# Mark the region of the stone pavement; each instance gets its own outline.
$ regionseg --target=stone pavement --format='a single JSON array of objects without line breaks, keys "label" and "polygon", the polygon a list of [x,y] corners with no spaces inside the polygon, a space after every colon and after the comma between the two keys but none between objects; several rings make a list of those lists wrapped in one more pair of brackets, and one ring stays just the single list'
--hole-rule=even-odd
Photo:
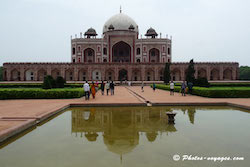
[{"label": "stone pavement", "polygon": [[177,93],[173,96],[167,91],[157,89],[155,92],[148,86],[144,87],[144,92],[142,92],[140,86],[127,87],[121,86],[117,86],[115,89],[115,96],[106,95],[102,96],[99,90],[96,96],[96,99],[92,99],[92,96],[89,101],[85,101],[84,97],[82,98],[74,99],[48,100],[44,99],[40,100],[0,100],[0,142],[13,135],[23,130],[24,130],[40,121],[45,119],[54,114],[59,110],[69,106],[70,105],[114,105],[112,104],[121,105],[146,105],[145,102],[148,101],[153,104],[177,105],[190,104],[206,104],[227,103],[231,103],[236,105],[240,105],[250,109],[250,98],[243,99],[241,98],[234,99],[230,98],[217,99],[211,98],[207,98],[189,95],[184,97]]}]

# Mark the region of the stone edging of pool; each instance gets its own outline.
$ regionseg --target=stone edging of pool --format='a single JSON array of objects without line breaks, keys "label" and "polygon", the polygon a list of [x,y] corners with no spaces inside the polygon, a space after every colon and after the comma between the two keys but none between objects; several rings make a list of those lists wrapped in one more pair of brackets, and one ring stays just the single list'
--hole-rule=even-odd
[{"label": "stone edging of pool", "polygon": [[[15,125],[10,128],[0,131],[0,145],[8,139],[13,137],[30,128],[36,126],[40,123],[47,120],[57,114],[58,114],[66,109],[70,107],[122,107],[143,106],[147,106],[147,103],[97,103],[93,104],[91,103],[87,104],[77,103],[72,103],[64,106],[55,110],[47,112],[37,117],[22,117],[24,118],[16,117],[4,117],[0,119],[0,121],[8,121],[19,122],[17,121],[23,122],[16,125]],[[197,102],[189,103],[185,103],[182,102],[178,103],[149,103],[153,106],[224,106],[235,107],[241,109],[250,110],[250,107],[233,103],[223,102],[213,102],[207,103],[209,102],[201,103],[195,103]]]}]

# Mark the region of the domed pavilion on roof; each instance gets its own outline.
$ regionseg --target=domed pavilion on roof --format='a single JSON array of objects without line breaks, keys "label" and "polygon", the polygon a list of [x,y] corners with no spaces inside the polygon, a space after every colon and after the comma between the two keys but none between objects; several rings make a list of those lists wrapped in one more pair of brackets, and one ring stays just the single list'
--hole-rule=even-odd
[{"label": "domed pavilion on roof", "polygon": [[[85,31],[83,35],[82,31],[79,36],[75,35],[75,39],[71,37],[71,63],[4,63],[4,79],[7,81],[42,81],[45,75],[50,75],[55,78],[59,76],[63,77],[68,81],[103,80],[111,80],[118,81],[122,80],[139,81],[162,81],[163,79],[164,67],[167,62],[171,63],[171,79],[175,81],[184,81],[189,62],[176,63],[172,62],[172,38],[167,36],[163,37],[161,33],[158,34],[156,30],[150,27],[145,34],[146,38],[139,37],[139,28],[136,22],[131,17],[121,12],[106,20],[101,33],[102,37],[98,39],[96,30],[92,27]],[[238,78],[239,64],[235,62],[200,62],[195,64],[195,77],[197,78],[201,77],[216,81],[217,80],[235,80]]]}]

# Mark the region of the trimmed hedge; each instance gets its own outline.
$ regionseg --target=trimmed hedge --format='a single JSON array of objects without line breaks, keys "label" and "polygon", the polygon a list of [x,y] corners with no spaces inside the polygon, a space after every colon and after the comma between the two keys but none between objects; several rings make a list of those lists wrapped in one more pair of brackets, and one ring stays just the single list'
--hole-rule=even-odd
[{"label": "trimmed hedge", "polygon": [[[159,89],[170,91],[170,85],[156,84],[156,88]],[[176,92],[180,92],[181,90],[181,86],[176,86],[175,84],[175,86],[174,89],[175,87],[174,91]],[[152,87],[152,86],[151,85],[151,87]]]},{"label": "trimmed hedge", "polygon": [[40,83],[11,83],[5,84],[1,83],[0,86],[0,88],[41,88],[42,86],[42,84]]},{"label": "trimmed hedge", "polygon": [[[6,84],[0,83],[0,88],[42,88],[42,83],[10,83]],[[65,84],[64,87],[73,88],[82,88],[83,86],[83,84],[75,84],[71,83],[69,84]]]},{"label": "trimmed hedge", "polygon": [[[210,87],[250,87],[250,83],[209,83],[210,85]],[[175,86],[181,86],[181,83],[175,83]]]},{"label": "trimmed hedge", "polygon": [[250,87],[250,83],[210,83],[210,87]]},{"label": "trimmed hedge", "polygon": [[[212,87],[208,88],[202,87],[193,87],[193,89],[192,94],[195,95],[206,97],[215,98],[250,98],[250,87]],[[170,90],[170,86],[168,85],[156,84],[156,88],[169,91]],[[181,88],[180,86],[175,86],[175,92],[180,92]]]},{"label": "trimmed hedge", "polygon": [[193,94],[196,95],[205,97],[218,98],[250,98],[250,87],[212,87],[208,88],[198,87],[194,87],[193,90]]},{"label": "trimmed hedge", "polygon": [[47,90],[39,88],[24,88],[26,89],[18,88],[14,88],[10,89],[0,89],[0,98],[1,100],[6,99],[58,99],[75,98],[79,98],[83,96],[84,96],[84,92],[82,88],[77,88],[73,89],[67,88],[69,89],[49,89]]}]

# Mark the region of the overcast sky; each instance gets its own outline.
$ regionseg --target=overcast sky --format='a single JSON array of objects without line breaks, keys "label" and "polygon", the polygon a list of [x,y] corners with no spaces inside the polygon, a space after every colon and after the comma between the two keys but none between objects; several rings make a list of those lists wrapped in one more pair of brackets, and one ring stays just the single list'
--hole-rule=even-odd
[{"label": "overcast sky", "polygon": [[139,33],[144,35],[148,28],[153,27],[158,33],[162,33],[164,37],[168,34],[173,36],[173,45],[172,60],[180,62],[187,61],[193,58],[197,62],[203,61],[224,62],[238,62],[242,65],[250,65],[250,0],[0,0],[0,66],[5,62],[69,62],[71,57],[70,52],[70,36],[85,31],[91,27],[95,28],[99,37],[101,37],[103,25],[110,17],[118,13],[121,4],[123,13],[128,15],[135,20],[139,27]]}]

